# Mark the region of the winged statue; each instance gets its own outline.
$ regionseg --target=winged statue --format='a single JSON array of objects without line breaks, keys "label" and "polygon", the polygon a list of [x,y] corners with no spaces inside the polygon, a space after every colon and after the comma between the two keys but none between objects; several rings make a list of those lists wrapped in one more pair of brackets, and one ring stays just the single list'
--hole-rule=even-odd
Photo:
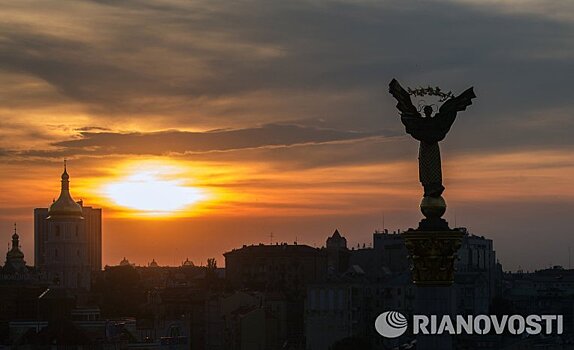
[{"label": "winged statue", "polygon": [[420,142],[419,151],[419,179],[424,188],[424,197],[440,197],[445,189],[442,183],[441,159],[440,155],[439,142],[443,140],[452,126],[459,111],[464,111],[468,106],[472,104],[472,100],[475,96],[472,86],[456,97],[450,97],[439,107],[438,112],[433,115],[433,109],[431,105],[424,106],[422,115],[413,104],[411,100],[410,93],[403,88],[395,78],[389,83],[389,91],[398,102],[396,106],[400,112],[401,120],[405,127],[407,133]]}]

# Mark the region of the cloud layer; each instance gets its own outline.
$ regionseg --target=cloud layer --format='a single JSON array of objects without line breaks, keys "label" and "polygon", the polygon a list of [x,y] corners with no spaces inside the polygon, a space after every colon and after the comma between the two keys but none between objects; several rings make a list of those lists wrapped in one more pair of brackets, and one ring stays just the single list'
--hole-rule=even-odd
[{"label": "cloud layer", "polygon": [[[65,157],[74,159],[79,177],[110,176],[110,170],[129,160],[161,157],[221,169],[223,180],[200,179],[210,186],[226,188],[239,197],[221,207],[227,210],[250,211],[264,217],[264,208],[275,215],[301,215],[302,210],[336,216],[295,228],[322,227],[346,212],[370,216],[383,207],[397,215],[397,225],[412,226],[410,215],[400,211],[412,204],[407,197],[416,191],[416,143],[405,135],[386,84],[396,76],[405,86],[437,85],[457,93],[473,85],[478,97],[473,105],[459,117],[443,145],[446,180],[453,188],[451,197],[461,208],[487,203],[510,215],[516,203],[533,198],[551,208],[573,205],[574,188],[568,183],[574,174],[568,156],[574,149],[574,101],[571,91],[574,78],[574,3],[547,0],[481,1],[377,1],[181,0],[38,2],[24,0],[3,5],[0,29],[0,159],[5,164],[0,187],[7,195],[0,216],[6,222],[16,215],[29,216],[25,208],[49,201],[54,184],[37,180]],[[366,216],[346,219],[349,227],[364,228]],[[504,227],[504,217],[495,222]],[[87,181],[81,188],[90,191]],[[556,229],[566,229],[563,222]]]}]

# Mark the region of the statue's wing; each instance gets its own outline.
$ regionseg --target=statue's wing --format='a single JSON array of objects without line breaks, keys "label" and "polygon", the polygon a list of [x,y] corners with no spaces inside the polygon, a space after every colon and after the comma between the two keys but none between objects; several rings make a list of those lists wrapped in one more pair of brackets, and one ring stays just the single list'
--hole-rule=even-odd
[{"label": "statue's wing", "polygon": [[467,106],[472,104],[472,99],[476,97],[472,87],[471,87],[456,97],[451,98],[442,104],[437,114],[432,118],[435,124],[436,136],[435,134],[436,141],[440,141],[445,137],[456,118],[457,112],[465,110]]},{"label": "statue's wing", "polygon": [[422,140],[424,131],[426,128],[427,122],[420,114],[412,103],[409,93],[402,87],[396,79],[392,79],[389,85],[389,91],[398,102],[396,106],[401,113],[401,120],[406,128],[406,132],[413,136],[416,140]]},{"label": "statue's wing", "polygon": [[398,102],[396,106],[400,111],[402,116],[405,115],[411,117],[416,117],[420,118],[421,116],[420,114],[412,103],[409,93],[402,87],[396,79],[392,79],[389,85],[389,91]]}]

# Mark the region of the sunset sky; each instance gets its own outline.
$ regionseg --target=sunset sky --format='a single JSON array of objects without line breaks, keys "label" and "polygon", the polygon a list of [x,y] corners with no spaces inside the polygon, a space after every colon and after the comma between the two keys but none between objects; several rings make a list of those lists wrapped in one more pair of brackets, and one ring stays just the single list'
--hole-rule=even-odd
[{"label": "sunset sky", "polygon": [[27,262],[33,264],[33,207],[46,207],[58,196],[63,159],[68,159],[72,196],[86,205],[104,208],[104,264],[116,265],[124,256],[139,265],[155,260],[164,265],[180,264],[186,257],[198,264],[213,256],[223,265],[223,252],[246,244],[269,243],[271,231],[275,240],[321,246],[337,227],[353,246],[371,243],[374,229],[388,230],[416,227],[421,216],[418,206],[422,193],[417,171],[417,142],[405,133],[387,84],[395,77],[405,86],[437,85],[456,94],[473,85],[478,98],[457,119],[445,141],[441,143],[448,222],[493,239],[497,255],[506,270],[529,270],[560,264],[568,267],[568,247],[574,244],[574,2],[553,0],[494,1],[476,0],[444,1],[284,1],[153,0],[143,1],[20,1],[3,1],[0,14],[0,244],[9,244],[13,223],[17,221]]}]

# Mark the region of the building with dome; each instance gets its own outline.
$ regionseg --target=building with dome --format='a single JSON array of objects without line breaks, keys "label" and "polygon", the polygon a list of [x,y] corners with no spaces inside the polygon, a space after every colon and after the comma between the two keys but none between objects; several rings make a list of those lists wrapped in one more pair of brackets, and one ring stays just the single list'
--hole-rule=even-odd
[{"label": "building with dome", "polygon": [[101,271],[101,210],[83,206],[82,200],[77,202],[71,197],[69,182],[70,177],[64,162],[64,170],[61,176],[61,189],[59,197],[54,201],[49,208],[36,208],[34,212],[35,260],[37,269],[47,274],[54,283],[67,288],[78,288],[89,289],[91,281],[91,271]]},{"label": "building with dome", "polygon": [[195,267],[194,263],[190,260],[188,259],[190,258],[185,258],[187,259],[183,262],[182,263],[182,267]]},{"label": "building with dome", "polygon": [[120,261],[119,266],[132,266],[132,267],[136,265],[132,263],[125,257],[122,257],[124,258]]},{"label": "building with dome", "polygon": [[21,248],[20,240],[20,236],[17,230],[16,224],[14,224],[14,230],[11,236],[11,243],[6,254],[4,266],[0,267],[0,305],[1,315],[6,309],[25,307],[18,304],[18,301],[14,302],[14,298],[18,298],[29,291],[44,288],[49,285],[48,281],[44,274],[40,273],[32,266],[27,266],[24,253]]},{"label": "building with dome", "polygon": [[11,249],[7,252],[6,256],[6,260],[2,272],[5,274],[28,274],[28,269],[26,265],[26,261],[24,259],[24,253],[21,251],[19,241],[19,236],[16,229],[16,224],[14,224],[14,233],[12,236],[12,245]]}]

